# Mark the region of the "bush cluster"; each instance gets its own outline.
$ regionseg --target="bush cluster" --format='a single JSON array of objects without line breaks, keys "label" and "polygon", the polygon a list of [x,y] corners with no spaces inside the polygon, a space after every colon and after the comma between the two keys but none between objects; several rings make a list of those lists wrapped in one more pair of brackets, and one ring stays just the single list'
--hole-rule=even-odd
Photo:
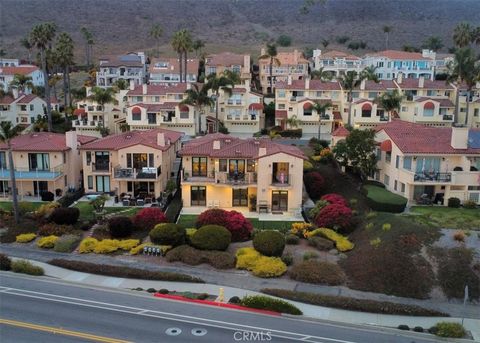
[{"label": "bush cluster", "polygon": [[7,255],[3,254],[0,253],[0,270],[7,271],[11,269],[11,260]]},{"label": "bush cluster", "polygon": [[84,194],[84,189],[81,189],[74,192],[69,192],[65,193],[65,195],[59,199],[58,198],[58,203],[63,207],[67,208],[71,205],[76,201],[80,199]]},{"label": "bush cluster", "polygon": [[310,231],[314,228],[312,224],[304,222],[296,222],[291,224],[291,228],[290,233],[299,236],[304,237],[305,233]]},{"label": "bush cluster", "polygon": [[59,237],[54,235],[50,235],[50,236],[43,237],[38,240],[37,242],[37,246],[40,248],[46,249],[50,249],[54,248],[55,245],[59,238]]},{"label": "bush cluster", "polygon": [[57,202],[48,202],[50,203],[43,204],[36,210],[35,215],[39,218],[45,218],[49,217],[54,210],[55,209],[60,207],[61,205]]},{"label": "bush cluster", "polygon": [[455,197],[452,197],[448,199],[448,207],[453,208],[459,208],[461,205],[461,201],[460,199]]},{"label": "bush cluster", "polygon": [[237,269],[245,269],[251,271],[253,275],[264,278],[275,277],[281,276],[287,271],[287,267],[281,259],[277,257],[269,257],[261,255],[260,253],[253,248],[246,247],[238,249],[236,255],[237,259],[236,266]]},{"label": "bush cluster", "polygon": [[435,335],[439,336],[440,337],[459,338],[463,338],[466,334],[466,332],[464,328],[460,323],[446,322],[440,322],[435,325]]},{"label": "bush cluster", "polygon": [[231,242],[231,234],[229,230],[222,226],[216,225],[207,225],[198,229],[192,236],[190,240],[192,245],[197,248],[203,250],[226,250]]},{"label": "bush cluster", "polygon": [[352,210],[348,207],[338,203],[334,203],[326,206],[321,209],[315,218],[315,223],[318,227],[339,228],[347,228],[351,225],[352,215]]},{"label": "bush cluster", "polygon": [[134,226],[138,229],[152,230],[157,224],[167,222],[167,218],[164,213],[160,208],[150,207],[148,208],[144,208],[137,213],[133,218],[133,222]]},{"label": "bush cluster", "polygon": [[330,204],[336,204],[348,207],[349,205],[346,199],[342,196],[338,194],[334,193],[330,193],[321,197],[321,200],[326,201]]},{"label": "bush cluster", "polygon": [[16,237],[16,242],[19,243],[27,243],[32,241],[38,236],[34,233],[29,233],[25,234],[21,234],[17,236]]},{"label": "bush cluster", "polygon": [[44,275],[44,271],[43,268],[34,265],[28,261],[24,260],[15,260],[17,261],[12,261],[11,266],[11,270],[16,273],[21,273],[30,275],[39,276]]},{"label": "bush cluster", "polygon": [[150,232],[149,234],[151,242],[155,244],[176,246],[181,245],[185,243],[185,239],[186,233],[184,228],[177,224],[171,223],[162,223],[156,225]]},{"label": "bush cluster", "polygon": [[324,178],[322,176],[319,172],[312,171],[305,174],[304,175],[304,183],[307,191],[310,197],[311,198],[315,200],[320,198],[325,182]]},{"label": "bush cluster", "polygon": [[309,238],[316,236],[320,236],[330,240],[335,243],[336,249],[342,252],[350,251],[354,248],[354,244],[350,242],[347,238],[339,234],[333,230],[326,228],[319,228],[307,233],[306,237]]},{"label": "bush cluster", "polygon": [[283,300],[273,298],[265,296],[247,296],[241,299],[241,305],[251,308],[267,310],[295,315],[303,315],[302,311],[295,306]]},{"label": "bush cluster", "polygon": [[290,278],[291,278],[297,281],[316,284],[339,285],[343,284],[345,280],[345,276],[342,270],[338,265],[331,263],[327,262],[323,262],[312,260],[307,260],[309,261],[304,261],[298,264],[295,264],[289,272]]},{"label": "bush cluster", "polygon": [[115,252],[119,250],[129,251],[139,245],[140,241],[136,239],[119,240],[113,239],[104,239],[100,241],[95,238],[86,238],[81,241],[79,248],[79,253],[87,253],[106,254]]},{"label": "bush cluster", "polygon": [[268,256],[274,256],[278,257],[282,256],[285,246],[285,236],[279,232],[274,230],[267,230],[256,233],[253,239],[253,246],[257,251],[263,255]]},{"label": "bush cluster", "polygon": [[74,207],[67,207],[69,208],[62,207],[58,207],[53,210],[49,217],[49,220],[59,225],[73,225],[77,222],[80,215],[80,211],[78,208]]},{"label": "bush cluster", "polygon": [[227,252],[221,251],[213,251],[199,250],[194,248],[187,245],[181,245],[171,250],[166,254],[166,258],[168,262],[173,262],[177,261],[182,262],[189,265],[198,265],[203,263],[207,263],[217,269],[229,269],[235,267],[235,256]]},{"label": "bush cluster", "polygon": [[55,259],[48,262],[49,264],[60,267],[72,270],[89,273],[109,276],[129,278],[151,280],[182,282],[205,283],[202,279],[184,274],[168,272],[154,271],[145,270],[122,266],[116,266],[92,263],[80,261],[74,261],[62,259]]},{"label": "bush cluster", "polygon": [[240,213],[236,211],[228,211],[220,209],[209,209],[200,214],[198,218],[197,217],[196,228],[199,228],[206,225],[219,225],[224,227],[231,232],[232,236],[231,238],[232,242],[244,241],[249,239],[252,231],[253,231],[253,227],[250,221],[247,219]]},{"label": "bush cluster", "polygon": [[476,209],[477,207],[477,205],[475,201],[471,200],[466,200],[465,202],[464,200],[463,206],[464,208],[469,209]]},{"label": "bush cluster", "polygon": [[296,235],[290,233],[285,236],[285,243],[289,245],[295,245],[299,244],[300,238]]},{"label": "bush cluster", "polygon": [[59,252],[68,253],[73,252],[78,245],[81,239],[80,236],[76,235],[71,235],[67,234],[58,238],[59,239],[55,242],[54,251]]},{"label": "bush cluster", "polygon": [[133,231],[133,224],[130,218],[125,216],[115,216],[117,217],[113,217],[108,220],[108,229],[110,233],[110,235],[114,238],[122,238],[127,237],[131,235]]},{"label": "bush cluster", "polygon": [[53,235],[57,236],[61,236],[65,234],[69,233],[72,231],[72,227],[67,225],[60,225],[52,222],[41,226],[38,231],[38,235],[41,236],[49,236]]}]

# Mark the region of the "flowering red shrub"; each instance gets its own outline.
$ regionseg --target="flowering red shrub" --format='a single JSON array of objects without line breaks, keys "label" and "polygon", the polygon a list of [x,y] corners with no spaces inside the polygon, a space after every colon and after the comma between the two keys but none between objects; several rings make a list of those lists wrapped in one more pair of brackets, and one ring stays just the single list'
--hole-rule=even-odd
[{"label": "flowering red shrub", "polygon": [[318,227],[335,228],[343,228],[347,227],[351,224],[352,214],[351,209],[346,206],[337,203],[333,203],[322,208],[318,214],[315,219],[315,223]]},{"label": "flowering red shrub", "polygon": [[160,208],[156,208],[145,208],[141,210],[134,216],[133,220],[134,226],[138,229],[152,230],[156,224],[163,223],[167,222],[167,218],[163,212]]},{"label": "flowering red shrub", "polygon": [[196,226],[198,228],[207,225],[218,225],[222,226],[226,228],[231,232],[232,236],[232,241],[243,241],[249,239],[250,235],[253,230],[253,226],[241,213],[234,211],[228,211],[220,209],[212,209],[204,211],[197,219]]},{"label": "flowering red shrub", "polygon": [[315,200],[319,198],[323,187],[324,185],[324,179],[320,173],[318,172],[309,172],[304,175],[304,181],[306,189],[310,197]]},{"label": "flowering red shrub", "polygon": [[338,194],[334,193],[329,193],[331,194],[327,194],[321,197],[321,200],[324,200],[330,203],[331,204],[336,204],[348,207],[348,203],[346,199],[342,196]]}]

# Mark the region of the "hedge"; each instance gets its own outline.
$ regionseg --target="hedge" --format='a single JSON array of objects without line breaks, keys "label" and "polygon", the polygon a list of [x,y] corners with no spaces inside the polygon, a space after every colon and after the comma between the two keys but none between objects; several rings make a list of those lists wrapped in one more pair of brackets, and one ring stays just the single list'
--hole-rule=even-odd
[{"label": "hedge", "polygon": [[237,269],[246,269],[252,272],[253,275],[264,278],[278,277],[284,274],[287,270],[287,266],[280,258],[276,257],[271,257],[263,256],[253,248],[248,247],[238,249],[236,255],[237,259],[236,266]]},{"label": "hedge", "polygon": [[460,323],[446,322],[439,322],[434,326],[435,330],[434,329],[435,335],[436,335],[440,337],[457,338],[463,338],[466,334],[466,332],[464,328]]},{"label": "hedge", "polygon": [[408,200],[402,196],[392,193],[387,190],[383,188],[371,185],[368,185],[364,187],[367,191],[367,203],[372,210],[384,212],[398,213],[402,213],[405,209]]},{"label": "hedge", "polygon": [[253,247],[259,252],[263,255],[268,256],[274,256],[278,257],[282,256],[285,245],[285,236],[279,232],[274,230],[267,230],[256,233],[253,239]]},{"label": "hedge", "polygon": [[202,250],[226,250],[231,242],[232,233],[223,226],[215,225],[207,225],[200,228],[192,235],[190,239],[192,246]]},{"label": "hedge", "polygon": [[76,223],[77,222],[80,215],[80,211],[79,208],[73,207],[68,208],[62,207],[58,207],[60,208],[55,208],[49,217],[49,220],[59,225],[72,225]]},{"label": "hedge", "polygon": [[81,272],[103,275],[108,276],[127,278],[166,281],[181,282],[204,283],[202,279],[184,274],[169,272],[153,271],[122,266],[117,266],[91,263],[87,262],[61,259],[54,259],[48,262],[48,263],[52,265],[64,268]]},{"label": "hedge", "polygon": [[52,249],[55,245],[59,237],[58,237],[54,235],[50,235],[50,236],[43,237],[41,238],[37,241],[37,245],[39,248],[48,249]]},{"label": "hedge", "polygon": [[185,240],[186,233],[184,228],[177,224],[171,223],[162,223],[157,225],[149,232],[150,239],[153,243],[163,245],[167,245],[176,246],[184,244]]},{"label": "hedge", "polygon": [[333,263],[312,260],[308,260],[294,265],[289,273],[291,279],[302,282],[317,284],[340,285],[345,281],[345,276],[341,268],[337,265]]},{"label": "hedge", "polygon": [[256,296],[245,296],[241,301],[241,305],[251,308],[267,310],[290,314],[295,315],[303,315],[302,311],[295,306],[283,300],[273,298],[265,296],[258,295]]},{"label": "hedge", "polygon": [[339,234],[333,230],[326,228],[320,228],[306,233],[306,238],[317,236],[317,235],[323,237],[332,241],[335,243],[336,249],[342,252],[350,251],[354,248],[354,244],[350,242],[347,238]]},{"label": "hedge", "polygon": [[69,253],[73,252],[78,245],[81,239],[80,236],[76,235],[66,235],[59,237],[59,239],[55,242],[54,251],[59,252]]},{"label": "hedge", "polygon": [[71,205],[76,201],[80,199],[84,194],[84,188],[73,192],[69,192],[65,193],[65,195],[59,199],[58,198],[58,203],[63,207],[67,208]]},{"label": "hedge", "polygon": [[417,316],[448,317],[448,314],[438,311],[417,306],[383,301],[379,301],[338,296],[323,295],[315,293],[293,291],[290,290],[266,288],[261,290],[261,292],[269,295],[278,297],[309,304],[354,311],[374,313],[398,315]]},{"label": "hedge", "polygon": [[16,273],[21,273],[31,275],[39,276],[44,275],[44,271],[43,268],[34,265],[28,261],[24,260],[17,260],[11,262],[11,270]]},{"label": "hedge", "polygon": [[11,260],[7,255],[3,254],[0,253],[0,270],[2,270],[7,271],[11,269],[11,265],[12,261]]},{"label": "hedge", "polygon": [[169,262],[174,262],[178,261],[190,265],[198,265],[203,263],[207,263],[217,269],[229,269],[235,267],[235,256],[227,252],[221,251],[213,251],[199,250],[194,248],[187,245],[183,245],[175,248],[169,251],[166,255],[166,260]]}]

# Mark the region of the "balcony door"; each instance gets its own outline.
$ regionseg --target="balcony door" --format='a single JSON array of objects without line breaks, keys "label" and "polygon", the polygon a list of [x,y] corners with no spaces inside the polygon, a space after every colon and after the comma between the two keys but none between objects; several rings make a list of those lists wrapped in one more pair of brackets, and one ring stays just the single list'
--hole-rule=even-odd
[{"label": "balcony door", "polygon": [[289,164],[285,162],[281,162],[277,163],[273,163],[272,172],[272,183],[288,184],[289,182]]},{"label": "balcony door", "polygon": [[235,207],[244,207],[248,206],[248,189],[233,189],[232,202],[232,206]]},{"label": "balcony door", "polygon": [[110,192],[110,178],[109,176],[105,176],[100,175],[96,176],[96,184],[97,192],[101,192],[108,193]]},{"label": "balcony door", "polygon": [[231,159],[229,161],[229,173],[231,176],[234,175],[243,175],[245,172],[245,160]]},{"label": "balcony door", "polygon": [[271,208],[272,212],[275,211],[288,211],[288,191],[272,191],[272,204]]},{"label": "balcony door", "polygon": [[32,170],[46,171],[50,170],[49,158],[49,154],[47,153],[30,153],[28,154],[29,164],[29,169]]},{"label": "balcony door", "polygon": [[108,171],[109,169],[109,152],[107,151],[96,151],[95,154],[95,170]]},{"label": "balcony door", "polygon": [[35,196],[39,196],[43,193],[48,192],[48,182],[46,181],[33,181],[33,185],[34,193]]},{"label": "balcony door", "polygon": [[206,206],[206,187],[204,186],[192,186],[191,189],[191,206]]}]

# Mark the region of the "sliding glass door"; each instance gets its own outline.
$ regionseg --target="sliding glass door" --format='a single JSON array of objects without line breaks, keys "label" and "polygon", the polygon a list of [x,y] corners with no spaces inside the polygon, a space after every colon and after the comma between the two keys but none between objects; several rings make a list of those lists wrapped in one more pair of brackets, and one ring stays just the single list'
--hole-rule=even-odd
[{"label": "sliding glass door", "polygon": [[29,164],[29,169],[33,171],[33,170],[46,171],[50,170],[49,158],[49,154],[47,153],[30,153],[28,154]]},{"label": "sliding glass door", "polygon": [[103,192],[107,193],[110,192],[110,178],[109,176],[97,175],[96,178],[96,184],[97,192]]}]

